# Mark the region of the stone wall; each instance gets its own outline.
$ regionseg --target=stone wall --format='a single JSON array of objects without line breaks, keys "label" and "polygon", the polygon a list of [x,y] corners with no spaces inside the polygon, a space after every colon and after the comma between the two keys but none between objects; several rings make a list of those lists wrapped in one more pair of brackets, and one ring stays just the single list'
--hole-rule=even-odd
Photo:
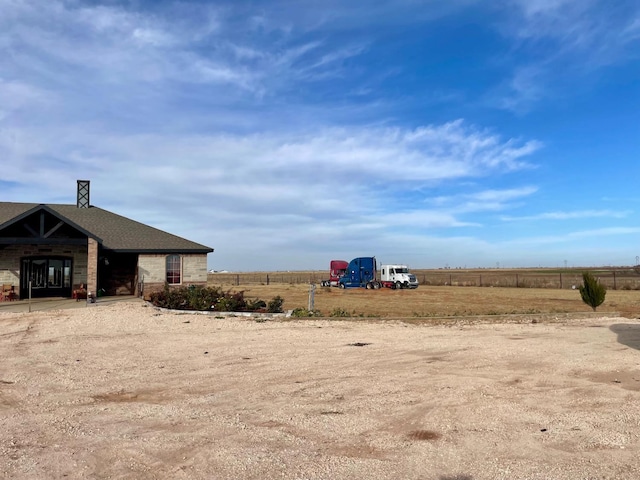
[{"label": "stone wall", "polygon": [[[166,262],[167,254],[140,254],[138,258],[138,280],[144,284],[144,295],[146,296],[153,291],[164,288],[166,277]],[[207,281],[207,254],[181,254],[181,281],[180,286],[197,285],[206,285]]]}]

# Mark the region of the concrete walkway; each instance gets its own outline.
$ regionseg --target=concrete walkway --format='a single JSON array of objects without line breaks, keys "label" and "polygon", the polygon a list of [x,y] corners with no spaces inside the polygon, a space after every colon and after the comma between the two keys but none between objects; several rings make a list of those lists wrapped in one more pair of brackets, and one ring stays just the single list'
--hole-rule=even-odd
[{"label": "concrete walkway", "polygon": [[63,298],[40,298],[28,300],[4,301],[0,302],[0,313],[7,312],[18,313],[34,311],[40,311],[76,308],[90,308],[126,301],[143,303],[142,299],[136,296],[128,295],[123,296],[103,297],[97,298],[95,303],[89,303],[85,300],[77,301],[73,299]]}]

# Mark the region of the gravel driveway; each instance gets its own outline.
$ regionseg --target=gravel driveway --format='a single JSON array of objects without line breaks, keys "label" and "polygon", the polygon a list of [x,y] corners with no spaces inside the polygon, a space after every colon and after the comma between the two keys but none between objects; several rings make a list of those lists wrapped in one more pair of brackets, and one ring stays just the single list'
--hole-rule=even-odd
[{"label": "gravel driveway", "polygon": [[459,480],[500,479],[640,479],[640,322],[623,318],[594,318],[548,323],[429,326],[365,319],[344,321],[224,318],[163,312],[139,302],[122,302],[85,308],[17,313],[0,311],[0,477],[10,479],[92,478],[169,479],[410,479]]}]

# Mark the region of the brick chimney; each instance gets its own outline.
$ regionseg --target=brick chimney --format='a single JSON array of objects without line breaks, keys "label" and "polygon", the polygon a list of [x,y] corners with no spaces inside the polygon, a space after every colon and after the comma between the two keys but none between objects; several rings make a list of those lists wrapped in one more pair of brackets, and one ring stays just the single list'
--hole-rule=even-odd
[{"label": "brick chimney", "polygon": [[89,180],[77,180],[77,208],[89,208],[90,204],[90,190],[89,186],[90,182]]}]

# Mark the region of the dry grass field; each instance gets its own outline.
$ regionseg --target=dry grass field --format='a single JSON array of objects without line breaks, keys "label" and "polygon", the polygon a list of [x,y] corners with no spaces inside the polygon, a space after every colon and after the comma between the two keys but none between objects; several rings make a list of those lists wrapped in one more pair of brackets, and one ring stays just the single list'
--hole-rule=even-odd
[{"label": "dry grass field", "polygon": [[[435,318],[446,317],[493,316],[497,322],[500,315],[567,314],[589,314],[593,311],[582,302],[577,288],[581,283],[582,269],[493,269],[459,270],[412,270],[422,285],[417,290],[378,290],[323,288],[318,283],[328,275],[325,271],[223,273],[209,274],[208,285],[236,291],[243,290],[247,297],[260,298],[267,301],[276,296],[284,298],[284,309],[308,308],[311,284],[316,284],[313,309],[326,317],[342,316],[423,319],[433,323]],[[640,272],[639,268],[604,267],[587,269],[608,288],[606,300],[596,311],[603,314],[616,314],[629,318],[640,318]]]},{"label": "dry grass field", "polygon": [[[422,286],[414,290],[400,290],[382,289],[378,290],[329,288],[316,286],[314,297],[314,309],[328,317],[346,313],[353,317],[409,318],[417,320],[432,321],[438,317],[494,316],[497,322],[499,315],[564,314],[583,314],[588,316],[593,310],[582,302],[578,290],[564,289],[468,287]],[[267,301],[276,296],[284,298],[284,310],[309,307],[310,285],[273,283],[269,285],[259,285],[222,286],[227,289],[243,290],[248,298],[260,298]],[[640,318],[640,290],[608,290],[604,304],[597,309],[598,314],[607,315],[617,314],[627,318]]]}]

